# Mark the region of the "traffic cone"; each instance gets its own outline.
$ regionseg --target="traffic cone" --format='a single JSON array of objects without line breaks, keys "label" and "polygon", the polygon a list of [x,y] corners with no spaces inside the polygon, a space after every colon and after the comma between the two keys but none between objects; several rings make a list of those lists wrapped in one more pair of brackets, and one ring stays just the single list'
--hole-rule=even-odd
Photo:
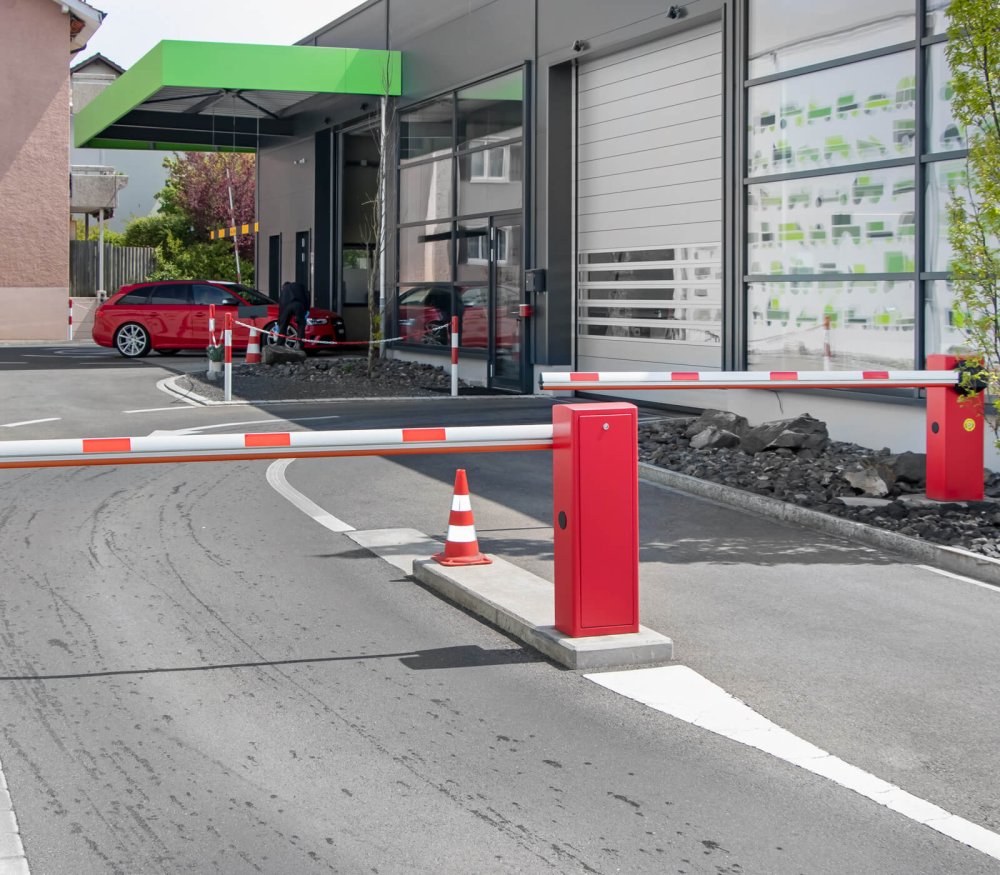
[{"label": "traffic cone", "polygon": [[440,564],[447,566],[458,566],[491,564],[493,561],[480,552],[476,535],[466,474],[463,468],[456,471],[453,499],[444,551],[430,557]]},{"label": "traffic cone", "polygon": [[248,343],[245,356],[245,364],[257,364],[261,362],[261,351],[258,336],[258,330],[252,327],[250,330]]}]

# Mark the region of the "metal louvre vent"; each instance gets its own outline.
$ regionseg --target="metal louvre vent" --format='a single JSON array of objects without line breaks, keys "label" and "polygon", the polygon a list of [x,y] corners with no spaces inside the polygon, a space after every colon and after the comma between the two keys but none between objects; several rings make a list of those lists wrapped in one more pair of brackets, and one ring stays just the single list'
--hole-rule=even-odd
[{"label": "metal louvre vent", "polygon": [[607,250],[580,252],[578,259],[578,298],[577,323],[579,336],[636,341],[668,341],[705,346],[718,346],[721,342],[722,316],[721,287],[721,245],[716,243],[674,247],[662,246],[652,249]]}]

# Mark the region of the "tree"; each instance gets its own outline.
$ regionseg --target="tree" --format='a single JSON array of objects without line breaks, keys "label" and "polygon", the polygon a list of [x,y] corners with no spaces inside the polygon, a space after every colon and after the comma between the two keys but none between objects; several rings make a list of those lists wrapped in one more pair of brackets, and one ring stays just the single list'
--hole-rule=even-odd
[{"label": "tree", "polygon": [[395,140],[395,102],[391,96],[392,78],[391,60],[387,52],[385,66],[381,74],[382,95],[379,100],[379,115],[377,123],[373,122],[372,134],[378,152],[377,181],[375,195],[364,203],[366,214],[362,220],[362,233],[369,250],[369,260],[367,299],[369,323],[369,341],[367,361],[367,371],[369,380],[373,374],[375,360],[383,354],[382,342],[385,319],[385,256],[390,240],[390,232],[385,211],[388,173],[395,167],[395,154],[393,148]]},{"label": "tree", "polygon": [[[188,262],[216,264],[219,251],[229,250],[232,267],[225,270],[225,275],[212,274],[212,278],[237,278],[232,244],[226,241],[209,242],[209,233],[219,228],[252,224],[255,219],[255,192],[256,184],[255,155],[227,152],[192,152],[165,159],[164,165],[169,172],[165,186],[158,196],[161,203],[160,214],[182,222],[182,227],[170,227],[169,237],[173,242],[168,246],[166,237],[158,244],[158,258],[162,267],[167,265],[162,259],[182,251],[177,244],[187,244]],[[251,234],[236,237],[243,281],[252,282],[255,235]]]},{"label": "tree", "polygon": [[[956,119],[965,126],[968,144],[968,171],[964,194],[953,189],[949,205],[950,239],[954,252],[951,270],[956,302],[963,316],[962,326],[976,361],[976,381],[986,386],[996,411],[1000,415],[1000,46],[996,45],[1000,27],[1000,2],[996,0],[953,0],[947,9],[950,20],[946,53],[952,74],[953,108]],[[1000,422],[994,421],[996,444],[1000,448]]]}]

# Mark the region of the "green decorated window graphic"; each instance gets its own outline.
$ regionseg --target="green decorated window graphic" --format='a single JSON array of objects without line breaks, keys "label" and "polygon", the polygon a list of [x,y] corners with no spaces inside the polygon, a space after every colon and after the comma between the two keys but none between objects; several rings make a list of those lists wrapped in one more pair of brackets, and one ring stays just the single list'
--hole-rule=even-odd
[{"label": "green decorated window graphic", "polygon": [[761,176],[913,156],[916,133],[914,53],[906,51],[847,66],[756,86],[749,89],[748,153],[748,171],[751,176]]},{"label": "green decorated window graphic", "polygon": [[748,187],[748,251],[749,273],[755,275],[906,273],[914,270],[914,216],[915,206],[914,171],[911,166],[855,173],[850,173],[757,184]]},{"label": "green decorated window graphic", "polygon": [[750,369],[801,370],[840,370],[906,368],[912,367],[914,347],[914,284],[910,281],[831,280],[800,282],[755,282],[748,285],[748,352]]}]

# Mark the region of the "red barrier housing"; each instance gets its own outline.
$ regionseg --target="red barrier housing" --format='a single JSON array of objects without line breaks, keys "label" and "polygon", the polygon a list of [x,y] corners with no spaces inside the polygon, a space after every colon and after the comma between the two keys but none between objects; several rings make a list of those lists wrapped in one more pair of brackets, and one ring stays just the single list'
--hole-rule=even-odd
[{"label": "red barrier housing", "polygon": [[[984,496],[984,393],[980,392],[973,396],[965,396],[956,387],[927,387],[926,497],[936,500],[982,500]],[[931,355],[927,357],[928,370],[954,370],[961,359],[947,355]]]},{"label": "red barrier housing", "polygon": [[563,404],[553,407],[553,466],[555,581],[555,628],[574,637],[638,632],[638,511],[637,408],[629,403]]}]

